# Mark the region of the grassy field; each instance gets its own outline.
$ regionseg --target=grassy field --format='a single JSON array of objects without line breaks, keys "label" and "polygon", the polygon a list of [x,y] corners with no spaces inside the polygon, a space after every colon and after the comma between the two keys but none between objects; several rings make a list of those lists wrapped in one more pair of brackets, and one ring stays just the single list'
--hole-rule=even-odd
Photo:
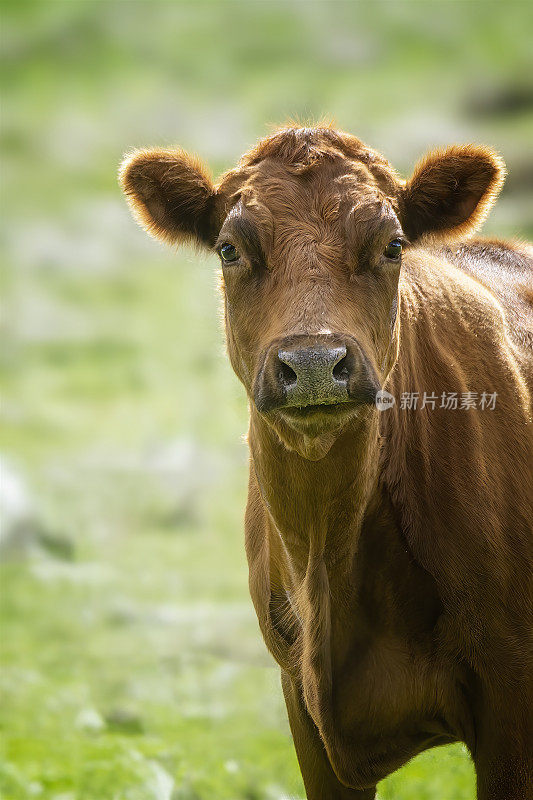
[{"label": "grassy field", "polygon": [[[486,227],[489,232],[521,236],[531,233],[531,206],[525,188],[533,170],[527,156],[532,107],[525,3],[163,2],[57,2],[2,3],[3,74],[2,287],[6,299],[2,335],[2,489],[0,795],[3,800],[276,800],[304,797],[276,672],[261,640],[248,595],[242,529],[247,467],[245,398],[223,355],[215,260],[189,251],[174,253],[148,240],[131,220],[116,186],[115,170],[123,152],[133,146],[179,143],[204,155],[216,172],[229,166],[271,124],[292,116],[331,117],[381,150],[405,173],[427,147],[457,141],[483,141],[501,150],[510,168],[509,186]],[[474,771],[462,746],[454,746],[425,753],[379,786],[381,800],[471,800],[474,796]]]}]

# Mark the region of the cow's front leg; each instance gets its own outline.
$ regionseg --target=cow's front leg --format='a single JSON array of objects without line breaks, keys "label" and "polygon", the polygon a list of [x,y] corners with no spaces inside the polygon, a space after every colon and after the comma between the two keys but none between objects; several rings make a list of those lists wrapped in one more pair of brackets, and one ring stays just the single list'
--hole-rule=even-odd
[{"label": "cow's front leg", "polygon": [[375,796],[375,789],[356,790],[346,787],[339,781],[334,772],[319,734],[302,701],[300,691],[287,674],[282,669],[282,684],[291,730],[308,800],[373,800]]}]

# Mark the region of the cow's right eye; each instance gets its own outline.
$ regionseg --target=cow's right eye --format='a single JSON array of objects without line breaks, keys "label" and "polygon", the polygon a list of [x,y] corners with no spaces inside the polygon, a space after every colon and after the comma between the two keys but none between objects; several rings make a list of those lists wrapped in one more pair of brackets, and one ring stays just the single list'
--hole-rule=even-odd
[{"label": "cow's right eye", "polygon": [[239,253],[233,245],[226,243],[220,249],[220,255],[222,259],[225,263],[230,263],[236,261],[239,257]]},{"label": "cow's right eye", "polygon": [[399,259],[402,253],[402,241],[399,239],[394,239],[389,243],[385,249],[384,254],[387,258],[395,260]]}]

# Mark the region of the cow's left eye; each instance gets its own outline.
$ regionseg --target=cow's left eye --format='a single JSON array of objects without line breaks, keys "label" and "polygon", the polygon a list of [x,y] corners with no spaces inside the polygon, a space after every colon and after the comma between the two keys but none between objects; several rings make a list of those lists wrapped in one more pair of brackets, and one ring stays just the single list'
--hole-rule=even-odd
[{"label": "cow's left eye", "polygon": [[392,259],[397,259],[401,256],[402,250],[402,243],[400,239],[395,239],[390,242],[385,249],[384,254],[387,258]]},{"label": "cow's left eye", "polygon": [[239,253],[233,245],[226,243],[220,249],[220,253],[222,260],[226,263],[235,262],[239,257]]}]

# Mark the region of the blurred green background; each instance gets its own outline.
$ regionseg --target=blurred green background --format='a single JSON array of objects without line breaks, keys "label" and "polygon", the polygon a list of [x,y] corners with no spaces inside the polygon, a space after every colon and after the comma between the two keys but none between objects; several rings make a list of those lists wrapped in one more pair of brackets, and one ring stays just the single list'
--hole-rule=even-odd
[{"label": "blurred green background", "polygon": [[[513,237],[531,235],[532,117],[531,6],[514,2],[85,2],[2,2],[2,285],[4,301],[2,330],[1,639],[2,672],[0,794],[6,800],[279,800],[304,796],[286,720],[277,672],[261,640],[248,595],[242,528],[246,478],[246,402],[224,356],[215,259],[157,245],[134,225],[116,184],[116,169],[123,152],[134,146],[179,144],[202,155],[216,173],[232,165],[256,138],[289,117],[330,118],[379,149],[406,175],[427,148],[452,142],[485,142],[502,152],[511,176],[485,231]],[[475,777],[467,755],[460,745],[428,752],[379,785],[382,800],[471,800]]]}]

